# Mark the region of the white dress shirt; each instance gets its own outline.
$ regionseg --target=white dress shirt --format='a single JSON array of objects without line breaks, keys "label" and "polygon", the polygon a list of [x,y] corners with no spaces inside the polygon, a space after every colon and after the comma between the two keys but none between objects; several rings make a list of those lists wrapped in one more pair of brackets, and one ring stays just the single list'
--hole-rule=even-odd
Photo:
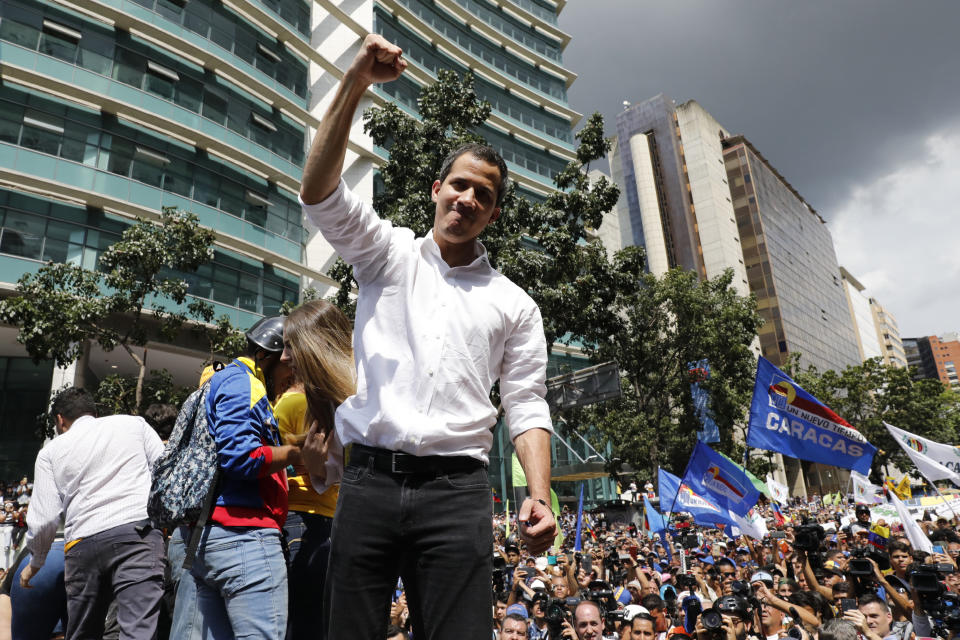
[{"label": "white dress shirt", "polygon": [[490,266],[484,246],[477,241],[477,257],[467,266],[451,267],[446,264],[433,237],[415,238],[413,232],[380,219],[369,205],[347,189],[342,180],[337,190],[321,203],[302,206],[306,214],[345,261],[352,265],[359,288],[353,343],[357,368],[357,392],[341,405],[336,414],[337,435],[343,444],[357,443],[420,455],[468,455],[487,462],[497,413],[488,396],[497,378],[511,439],[532,428],[553,429],[545,397],[546,343],[539,309],[528,294]]},{"label": "white dress shirt", "polygon": [[163,450],[163,443],[152,428],[140,416],[114,415],[101,418],[82,416],[76,419],[67,431],[52,440],[39,452],[35,467],[33,496],[27,513],[26,546],[33,555],[31,565],[37,568],[43,565],[59,524],[61,516],[65,516],[64,537],[68,541],[86,537],[117,526],[147,519],[146,504],[151,482],[151,467]]}]

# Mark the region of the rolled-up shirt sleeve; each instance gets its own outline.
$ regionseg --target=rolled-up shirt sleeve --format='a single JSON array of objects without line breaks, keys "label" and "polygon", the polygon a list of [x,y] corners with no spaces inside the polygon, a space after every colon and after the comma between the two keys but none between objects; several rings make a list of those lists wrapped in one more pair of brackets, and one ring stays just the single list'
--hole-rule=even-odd
[{"label": "rolled-up shirt sleeve", "polygon": [[342,258],[354,268],[354,276],[360,284],[374,279],[388,261],[393,227],[389,221],[382,220],[370,206],[348,189],[342,178],[337,189],[329,196],[319,203],[308,205],[299,200],[305,214]]},{"label": "rolled-up shirt sleeve", "polygon": [[318,494],[323,494],[326,490],[340,482],[343,476],[344,460],[344,449],[337,434],[337,429],[332,429],[331,433],[333,440],[330,446],[325,467],[326,476],[322,479],[315,475],[311,474],[310,479],[311,484]]},{"label": "rolled-up shirt sleeve", "polygon": [[514,329],[505,341],[500,376],[500,392],[511,440],[528,430],[538,428],[553,432],[552,423],[546,399],[545,379],[547,359],[546,343],[540,310],[530,300],[530,306],[523,311]]},{"label": "rolled-up shirt sleeve", "polygon": [[32,555],[30,564],[35,568],[41,568],[45,563],[45,559],[55,537],[63,512],[62,499],[56,486],[51,462],[42,450],[37,458],[35,466],[33,495],[27,513],[26,521],[28,528],[25,545]]}]

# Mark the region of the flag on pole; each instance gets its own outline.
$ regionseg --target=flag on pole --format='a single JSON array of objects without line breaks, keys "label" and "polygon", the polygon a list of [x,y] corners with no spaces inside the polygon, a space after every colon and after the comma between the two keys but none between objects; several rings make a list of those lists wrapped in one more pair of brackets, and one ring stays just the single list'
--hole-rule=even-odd
[{"label": "flag on pole", "polygon": [[582,539],[581,541],[583,518],[583,484],[581,483],[578,507],[576,529],[574,547],[574,551],[582,551]]},{"label": "flag on pole", "polygon": [[725,512],[730,511],[743,517],[756,503],[760,494],[743,470],[734,463],[713,450],[701,441],[697,441],[692,455],[682,480],[693,490],[708,498]]},{"label": "flag on pole", "polygon": [[509,538],[510,532],[510,510],[509,499],[507,499],[505,503],[505,531],[504,535],[505,539]]},{"label": "flag on pole", "polygon": [[766,475],[766,484],[769,495],[776,503],[787,504],[789,501],[789,492],[788,487],[774,480],[771,474]]},{"label": "flag on pole", "polygon": [[709,379],[710,369],[707,358],[696,362],[689,363],[688,367],[691,385],[691,395],[693,402],[695,414],[701,423],[702,429],[697,432],[697,438],[705,443],[720,442],[719,428],[710,414],[709,407],[709,392],[700,384]]},{"label": "flag on pole", "polygon": [[913,548],[928,553],[933,553],[932,544],[904,504],[900,500],[897,496],[891,493],[889,497],[896,509],[904,529],[904,531]]},{"label": "flag on pole", "polygon": [[931,482],[944,479],[948,479],[960,487],[960,447],[940,443],[915,435],[884,422],[886,428],[908,456],[923,476]]},{"label": "flag on pole", "polygon": [[781,510],[779,506],[776,502],[770,503],[773,511],[775,523],[779,526],[791,522],[790,518],[784,515]]},{"label": "flag on pole", "polygon": [[857,504],[878,504],[883,501],[879,494],[882,494],[882,488],[869,482],[867,477],[855,471],[851,471],[851,478],[853,487],[854,499]]},{"label": "flag on pole", "polygon": [[[550,489],[551,501],[551,509],[553,513],[555,523],[559,523],[561,511],[558,496],[552,488]],[[564,539],[562,528],[558,524],[557,529],[557,534],[555,538],[554,546],[558,549],[562,546]]]},{"label": "flag on pole", "polygon": [[912,498],[912,494],[909,476],[908,474],[904,474],[900,481],[894,490],[898,497],[904,500],[908,500]]},{"label": "flag on pole", "polygon": [[727,521],[726,514],[723,509],[711,500],[695,492],[678,477],[660,468],[658,472],[659,495],[661,509],[667,509],[664,513],[668,515],[673,512],[689,512],[697,524],[710,525]]},{"label": "flag on pole", "polygon": [[850,424],[802,388],[786,374],[764,358],[759,357],[756,377],[749,417],[749,426],[746,444],[751,447],[778,452],[800,459],[827,464],[868,473],[877,449]]}]

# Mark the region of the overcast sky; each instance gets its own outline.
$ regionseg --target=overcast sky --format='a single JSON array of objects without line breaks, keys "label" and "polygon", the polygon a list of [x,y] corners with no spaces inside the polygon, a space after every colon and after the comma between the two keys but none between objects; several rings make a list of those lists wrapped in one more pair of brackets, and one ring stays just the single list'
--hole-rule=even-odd
[{"label": "overcast sky", "polygon": [[564,54],[564,65],[579,76],[569,91],[570,106],[586,115],[598,110],[605,116],[607,135],[615,134],[615,118],[625,100],[636,103],[663,92],[679,103],[694,98],[730,131],[744,134],[828,222],[840,262],[898,318],[902,337],[960,331],[960,0],[569,0],[560,17],[560,27],[573,37]]}]

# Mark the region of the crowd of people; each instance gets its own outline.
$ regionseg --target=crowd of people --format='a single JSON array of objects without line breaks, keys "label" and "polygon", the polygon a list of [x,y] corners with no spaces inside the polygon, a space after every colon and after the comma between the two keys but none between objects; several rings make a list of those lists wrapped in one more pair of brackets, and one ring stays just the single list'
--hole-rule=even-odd
[{"label": "crowd of people", "polygon": [[575,552],[575,516],[567,511],[560,518],[566,538],[545,557],[528,557],[511,539],[502,537],[506,526],[497,522],[502,569],[495,571],[495,624],[500,639],[565,638],[575,640],[610,638],[645,640],[775,640],[788,636],[798,639],[905,640],[936,636],[949,639],[960,635],[960,539],[955,518],[919,522],[934,551],[930,553],[915,548],[899,523],[872,522],[869,507],[847,503],[825,506],[814,500],[779,511],[767,510],[769,533],[760,540],[729,536],[729,532],[696,526],[681,516],[668,534],[650,536],[631,523],[584,527],[581,551]]}]

